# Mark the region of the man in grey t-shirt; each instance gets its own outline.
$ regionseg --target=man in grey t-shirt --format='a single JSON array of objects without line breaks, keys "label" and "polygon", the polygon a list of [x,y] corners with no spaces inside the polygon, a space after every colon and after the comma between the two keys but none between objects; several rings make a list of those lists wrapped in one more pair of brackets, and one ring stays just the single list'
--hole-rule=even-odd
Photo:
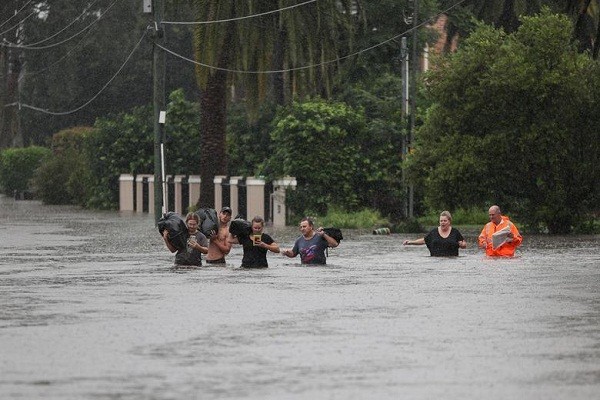
[{"label": "man in grey t-shirt", "polygon": [[306,217],[301,220],[299,227],[302,234],[295,242],[293,249],[285,250],[281,253],[291,258],[295,257],[300,253],[301,263],[304,264],[326,264],[325,250],[329,247],[337,247],[339,243],[320,228],[317,230],[314,229],[314,223],[310,218]]}]

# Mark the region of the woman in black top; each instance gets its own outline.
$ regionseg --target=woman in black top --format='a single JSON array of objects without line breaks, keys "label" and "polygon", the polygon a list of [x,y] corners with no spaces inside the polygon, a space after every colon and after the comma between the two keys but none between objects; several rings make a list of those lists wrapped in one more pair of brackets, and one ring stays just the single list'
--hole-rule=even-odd
[{"label": "woman in black top", "polygon": [[249,235],[232,236],[229,241],[232,243],[237,243],[243,246],[242,268],[267,268],[268,266],[266,254],[269,251],[276,253],[280,252],[279,246],[270,235],[263,233],[264,223],[264,218],[257,216],[251,220],[252,233]]},{"label": "woman in black top", "polygon": [[466,248],[466,242],[460,232],[451,226],[452,217],[449,211],[443,211],[440,215],[438,227],[432,230],[423,238],[411,241],[412,240],[406,240],[402,243],[405,245],[421,245],[426,244],[431,256],[458,256],[459,248],[463,249]]}]

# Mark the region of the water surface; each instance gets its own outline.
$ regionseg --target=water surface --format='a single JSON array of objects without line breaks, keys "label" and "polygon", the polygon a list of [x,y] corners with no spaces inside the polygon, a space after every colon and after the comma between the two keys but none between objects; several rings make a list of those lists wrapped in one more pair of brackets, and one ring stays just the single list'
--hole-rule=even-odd
[{"label": "water surface", "polygon": [[[0,399],[388,399],[592,399],[600,394],[600,238],[596,236],[559,237],[527,236],[515,259],[487,259],[474,246],[474,234],[468,235],[469,247],[456,258],[430,258],[424,246],[401,246],[401,241],[416,235],[372,236],[368,232],[346,231],[341,247],[331,250],[327,267],[301,267],[297,260],[269,254],[269,270],[240,270],[241,247],[234,247],[226,268],[172,269],[173,256],[166,249],[150,215],[84,211],[69,207],[49,207],[36,202],[0,198]],[[290,247],[298,233],[295,228],[267,230],[284,247]]]}]

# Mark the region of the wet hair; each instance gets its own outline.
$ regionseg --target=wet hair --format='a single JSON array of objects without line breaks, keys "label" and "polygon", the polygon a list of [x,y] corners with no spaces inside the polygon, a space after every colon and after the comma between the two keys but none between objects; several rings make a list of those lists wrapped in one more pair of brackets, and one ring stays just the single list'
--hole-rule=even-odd
[{"label": "wet hair", "polygon": [[195,220],[199,225],[200,223],[200,222],[198,214],[194,213],[195,212],[191,212],[187,214],[185,220],[186,223],[191,219]]},{"label": "wet hair", "polygon": [[445,217],[451,222],[452,221],[452,217],[450,212],[445,210],[440,213],[440,217],[444,216]]},{"label": "wet hair", "polygon": [[259,216],[255,216],[252,220],[251,223],[260,223],[264,228],[264,224],[265,222],[263,218]]},{"label": "wet hair", "polygon": [[304,221],[308,222],[309,226],[314,227],[314,223],[312,219],[308,217],[304,217],[300,222],[304,222]]}]

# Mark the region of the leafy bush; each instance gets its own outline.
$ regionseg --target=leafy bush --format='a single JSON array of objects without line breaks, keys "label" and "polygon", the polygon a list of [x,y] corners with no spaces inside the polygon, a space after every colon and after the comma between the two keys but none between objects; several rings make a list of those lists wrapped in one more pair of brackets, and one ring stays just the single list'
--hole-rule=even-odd
[{"label": "leafy bush", "polygon": [[328,204],[336,204],[347,210],[356,210],[360,205],[357,187],[366,180],[365,171],[362,154],[362,146],[365,136],[365,120],[363,111],[355,110],[343,103],[315,99],[300,103],[295,101],[289,108],[279,110],[270,137],[277,145],[264,167],[271,177],[295,176],[299,183],[290,200],[295,212],[302,214],[306,210],[312,210],[322,215],[327,213]]},{"label": "leafy bush", "polygon": [[270,135],[271,123],[275,114],[275,106],[268,104],[264,104],[259,111],[257,119],[249,120],[244,104],[233,103],[228,111],[227,138],[228,172],[230,176],[255,176],[261,174],[268,173],[268,171],[261,171],[261,167],[265,160],[269,158],[276,143],[272,141]]},{"label": "leafy bush", "polygon": [[[489,222],[488,212],[488,208],[471,207],[467,209],[459,208],[455,210],[451,211],[453,225],[483,225]],[[431,212],[423,216],[418,218],[419,223],[429,226],[437,226],[439,223],[439,215],[442,210],[439,211]]]},{"label": "leafy bush", "polygon": [[35,171],[51,154],[51,149],[38,146],[31,146],[26,148],[12,148],[3,150],[0,154],[0,183],[3,193],[12,196],[15,191],[22,192],[33,190],[30,182],[34,175]]},{"label": "leafy bush", "polygon": [[[119,176],[124,173],[133,174],[154,174],[154,142],[153,109],[149,106],[135,108],[130,112],[96,120],[94,133],[86,140],[85,153],[90,163],[90,172],[93,178],[87,204],[91,208],[114,209],[118,207]],[[165,151],[165,166],[167,174],[197,174],[199,170],[199,151],[200,147],[198,105],[185,100],[182,89],[171,93],[167,111]]]},{"label": "leafy bush", "polygon": [[86,138],[90,135],[92,128],[88,127],[78,127],[61,131],[53,136],[51,142],[52,155],[41,164],[33,180],[38,197],[46,204],[70,204],[85,205],[90,189],[90,173],[87,159],[82,152]]},{"label": "leafy bush", "polygon": [[390,225],[389,221],[385,218],[376,210],[366,209],[350,212],[345,211],[337,207],[333,206],[328,209],[327,215],[315,217],[315,222],[320,226],[331,226],[339,228],[354,229],[372,229],[376,227],[386,226]]},{"label": "leafy bush", "polygon": [[415,152],[409,156],[409,171],[415,186],[423,187],[428,208],[449,210],[498,204],[532,229],[547,230],[552,233],[568,233],[589,213],[596,211],[600,196],[600,170],[597,166],[600,152],[600,114],[596,111],[600,106],[600,65],[588,54],[579,54],[572,40],[573,25],[568,17],[546,11],[534,17],[523,17],[519,30],[512,34],[483,25],[464,41],[459,50],[432,69],[426,79],[430,97],[435,103],[429,110],[423,127],[417,131]]}]

